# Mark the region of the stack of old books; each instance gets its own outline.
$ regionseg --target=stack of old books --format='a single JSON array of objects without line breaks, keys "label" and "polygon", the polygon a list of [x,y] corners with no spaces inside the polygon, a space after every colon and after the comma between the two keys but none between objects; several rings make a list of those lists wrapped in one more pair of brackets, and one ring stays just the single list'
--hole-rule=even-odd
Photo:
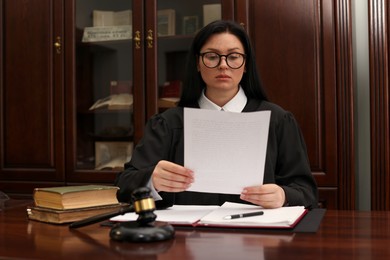
[{"label": "stack of old books", "polygon": [[119,188],[114,186],[96,185],[84,185],[82,186],[67,186],[44,188],[36,188],[33,193],[34,205],[27,208],[27,214],[29,219],[50,223],[60,224],[78,221],[90,217],[111,212],[119,211],[120,208],[126,206],[118,202],[116,197],[116,193]]}]

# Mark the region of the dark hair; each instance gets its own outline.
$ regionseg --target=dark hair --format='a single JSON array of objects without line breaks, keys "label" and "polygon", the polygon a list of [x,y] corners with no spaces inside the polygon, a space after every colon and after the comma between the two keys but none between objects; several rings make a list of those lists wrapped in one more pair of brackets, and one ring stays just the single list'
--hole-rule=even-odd
[{"label": "dark hair", "polygon": [[248,98],[263,100],[268,100],[268,99],[260,81],[260,77],[258,73],[254,54],[249,37],[243,27],[235,22],[220,20],[211,23],[201,29],[196,35],[191,45],[187,61],[186,74],[187,72],[184,82],[180,100],[177,106],[184,107],[198,107],[198,101],[206,85],[197,69],[197,63],[200,51],[203,46],[212,35],[222,33],[228,32],[236,36],[241,42],[244,48],[246,56],[246,63],[245,61],[246,70],[240,82],[240,84]]}]

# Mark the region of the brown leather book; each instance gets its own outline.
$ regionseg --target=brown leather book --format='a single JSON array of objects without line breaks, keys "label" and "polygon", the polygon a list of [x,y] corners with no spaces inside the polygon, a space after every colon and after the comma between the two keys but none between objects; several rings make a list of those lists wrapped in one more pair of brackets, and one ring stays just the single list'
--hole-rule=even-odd
[{"label": "brown leather book", "polygon": [[33,198],[34,198],[35,206],[39,207],[62,210],[83,208],[90,207],[118,204],[116,196],[117,191],[119,188],[114,186],[96,185],[83,185],[79,186],[65,186],[45,188],[38,188],[34,189]]},{"label": "brown leather book", "polygon": [[62,224],[69,223],[85,219],[94,216],[107,213],[116,212],[120,210],[123,207],[129,206],[128,204],[122,203],[117,203],[119,204],[101,206],[81,208],[77,209],[62,210],[58,210],[52,209],[33,206],[27,207],[27,213],[28,219],[33,220],[49,223],[58,224]]}]

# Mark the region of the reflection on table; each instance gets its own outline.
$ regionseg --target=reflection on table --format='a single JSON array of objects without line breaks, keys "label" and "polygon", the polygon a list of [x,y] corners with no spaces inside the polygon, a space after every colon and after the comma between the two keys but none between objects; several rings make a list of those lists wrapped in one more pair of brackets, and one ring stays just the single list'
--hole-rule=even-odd
[{"label": "reflection on table", "polygon": [[390,212],[327,211],[319,229],[317,233],[294,233],[286,231],[252,230],[194,228],[176,228],[175,238],[167,241],[150,243],[137,243],[121,242],[110,240],[109,235],[110,228],[95,224],[70,231],[68,226],[48,224],[27,220],[26,208],[32,202],[12,201],[5,202],[5,208],[0,213],[0,258],[37,259],[156,259],[164,260],[181,259],[197,260],[202,259],[328,259],[336,257],[340,259],[390,259]]}]

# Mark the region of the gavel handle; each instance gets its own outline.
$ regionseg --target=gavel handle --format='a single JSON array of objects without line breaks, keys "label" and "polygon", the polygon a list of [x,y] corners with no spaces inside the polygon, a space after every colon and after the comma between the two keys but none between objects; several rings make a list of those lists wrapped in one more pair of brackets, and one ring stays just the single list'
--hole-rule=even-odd
[{"label": "gavel handle", "polygon": [[93,224],[104,220],[107,219],[130,212],[134,212],[134,209],[132,205],[130,205],[130,206],[122,208],[118,211],[117,212],[113,212],[102,214],[95,216],[90,217],[79,221],[74,222],[69,225],[69,228],[77,228]]}]

